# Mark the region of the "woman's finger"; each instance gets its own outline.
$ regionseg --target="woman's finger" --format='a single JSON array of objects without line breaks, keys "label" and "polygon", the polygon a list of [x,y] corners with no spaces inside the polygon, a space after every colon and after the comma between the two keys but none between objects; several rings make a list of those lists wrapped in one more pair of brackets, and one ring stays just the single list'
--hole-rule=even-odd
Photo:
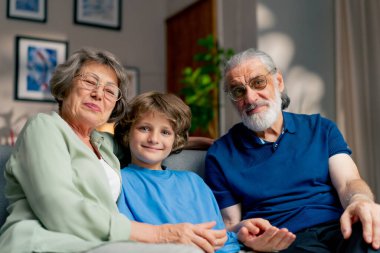
[{"label": "woman's finger", "polygon": [[196,246],[200,248],[207,253],[214,253],[214,247],[206,238],[202,236],[197,234],[194,234],[194,237],[192,239],[192,243]]}]

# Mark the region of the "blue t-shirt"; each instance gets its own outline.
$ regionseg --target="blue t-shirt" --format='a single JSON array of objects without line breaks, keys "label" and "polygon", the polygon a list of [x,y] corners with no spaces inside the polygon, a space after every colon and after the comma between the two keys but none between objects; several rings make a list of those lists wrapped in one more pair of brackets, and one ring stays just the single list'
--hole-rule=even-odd
[{"label": "blue t-shirt", "polygon": [[[121,170],[122,182],[122,192],[118,200],[118,207],[120,212],[127,216],[131,220],[157,225],[168,223],[174,224],[187,222],[195,224],[212,221],[216,221],[215,229],[225,229],[218,205],[210,189],[198,175],[189,171],[176,171],[167,169],[163,170],[152,170],[140,167],[131,164]],[[216,252],[230,253],[239,251],[240,246],[235,233],[228,232],[228,240],[223,248]]]},{"label": "blue t-shirt", "polygon": [[331,156],[340,153],[352,154],[337,127],[333,122],[318,115],[305,115],[283,112],[284,120],[284,127],[283,132],[276,142],[263,142],[250,130],[241,123],[235,125],[229,132],[214,143],[206,155],[206,163],[205,180],[212,190],[221,209],[240,203],[242,207],[242,219],[255,218],[264,218],[277,227],[285,227],[294,232],[316,225],[339,219],[343,211],[339,198],[330,178],[328,161]]}]

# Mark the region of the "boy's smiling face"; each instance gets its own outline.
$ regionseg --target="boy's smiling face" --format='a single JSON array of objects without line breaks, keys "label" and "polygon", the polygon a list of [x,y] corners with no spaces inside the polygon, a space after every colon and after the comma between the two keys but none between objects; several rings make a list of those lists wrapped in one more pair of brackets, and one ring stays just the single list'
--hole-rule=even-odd
[{"label": "boy's smiling face", "polygon": [[129,135],[129,145],[132,159],[132,163],[138,166],[154,170],[162,170],[161,163],[171,152],[175,138],[175,133],[169,120],[165,114],[158,112],[145,112],[132,126]]}]

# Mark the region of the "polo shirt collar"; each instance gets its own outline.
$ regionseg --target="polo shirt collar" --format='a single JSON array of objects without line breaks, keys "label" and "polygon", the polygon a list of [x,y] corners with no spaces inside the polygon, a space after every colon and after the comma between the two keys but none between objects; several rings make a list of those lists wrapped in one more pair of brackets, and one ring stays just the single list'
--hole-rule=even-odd
[{"label": "polo shirt collar", "polygon": [[[243,123],[239,123],[235,132],[236,136],[240,143],[244,148],[254,148],[263,145],[265,145],[260,138],[257,137],[254,132],[246,127]],[[282,111],[283,115],[284,125],[283,134],[288,133],[294,134],[296,132],[296,128],[294,120],[291,113],[286,112]]]}]

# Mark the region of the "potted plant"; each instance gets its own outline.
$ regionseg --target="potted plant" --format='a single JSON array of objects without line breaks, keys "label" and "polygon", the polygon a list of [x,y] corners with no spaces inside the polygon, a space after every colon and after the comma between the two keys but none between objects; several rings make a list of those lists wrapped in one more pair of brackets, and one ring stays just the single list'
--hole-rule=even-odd
[{"label": "potted plant", "polygon": [[228,49],[226,50],[220,47],[212,34],[206,37],[200,39],[196,42],[205,50],[194,55],[194,60],[199,63],[199,67],[194,68],[186,67],[183,71],[183,77],[182,82],[185,86],[181,91],[182,96],[191,109],[192,113],[192,124],[189,133],[212,138],[218,137],[218,110],[219,104],[218,102],[219,86],[222,76],[221,69],[223,63],[231,57],[234,53],[232,49]]}]

